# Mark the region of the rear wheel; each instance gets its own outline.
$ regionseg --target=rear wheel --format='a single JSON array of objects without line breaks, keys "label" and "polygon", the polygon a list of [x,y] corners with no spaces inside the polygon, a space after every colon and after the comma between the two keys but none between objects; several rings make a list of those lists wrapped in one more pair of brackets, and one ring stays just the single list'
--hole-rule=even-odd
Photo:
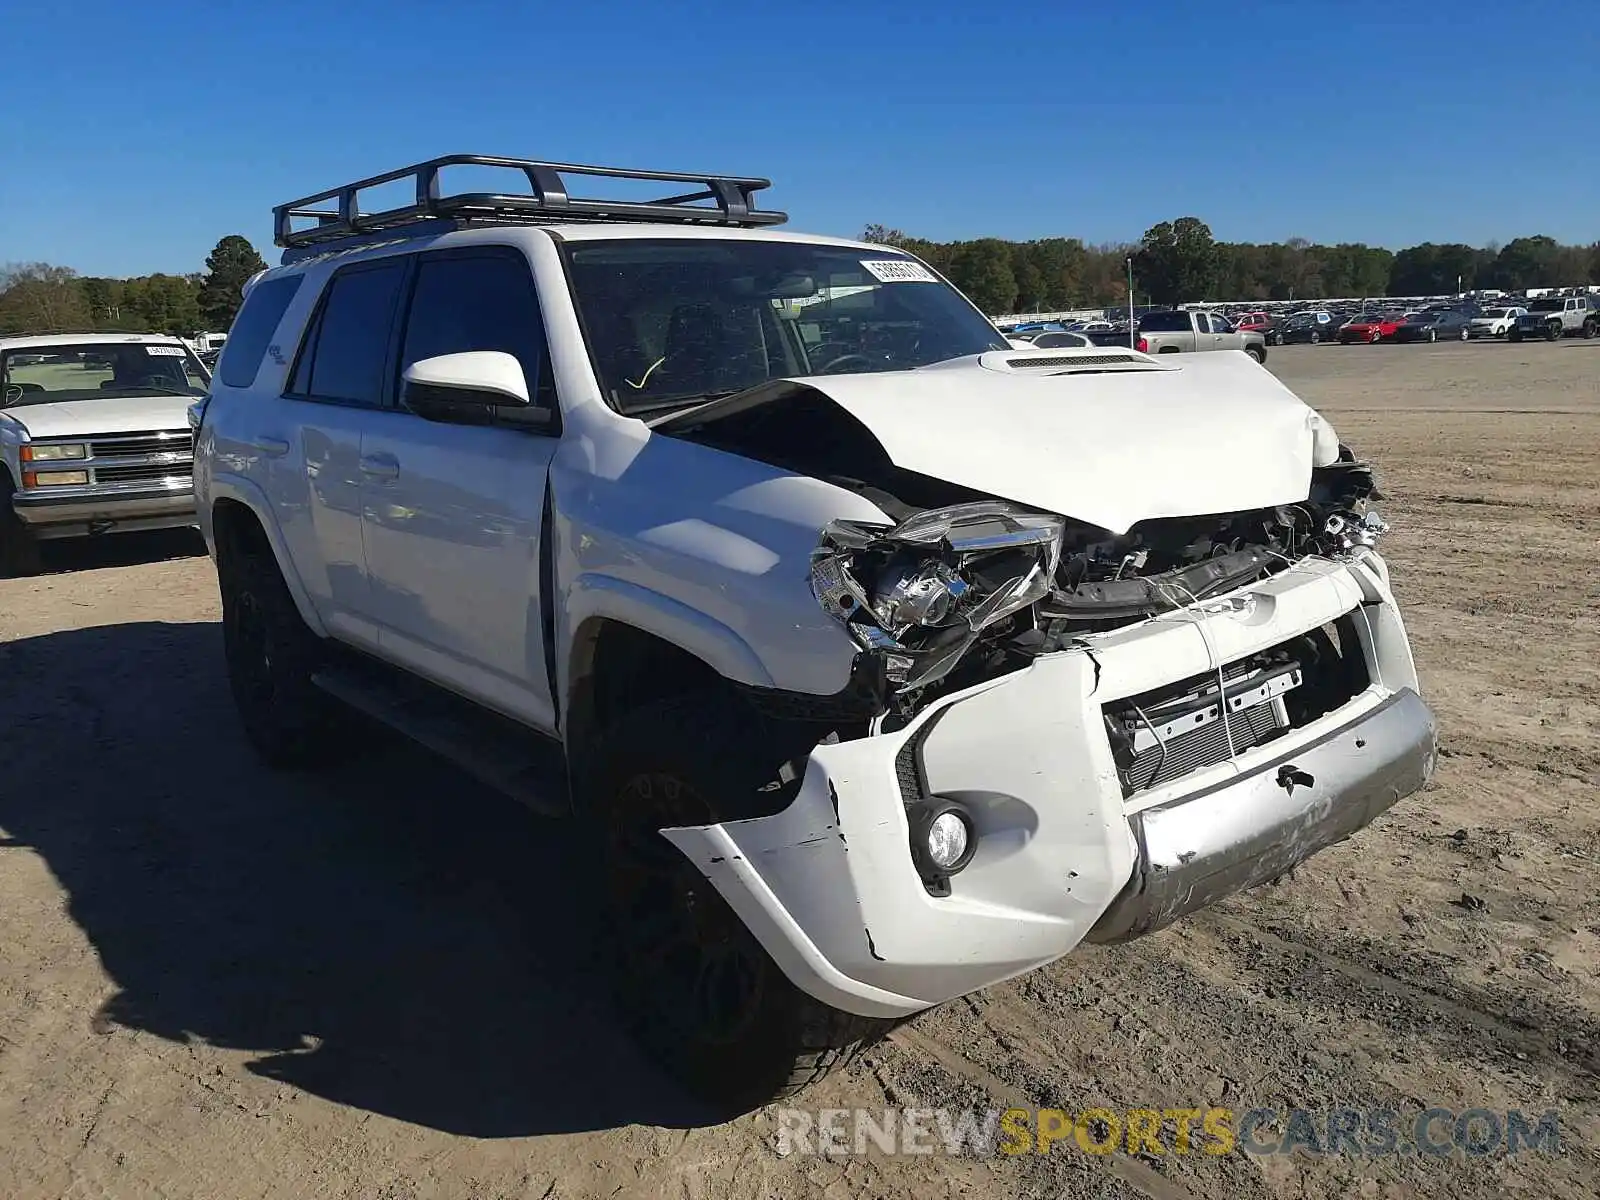
[{"label": "rear wheel", "polygon": [[1600,335],[1600,321],[1592,317],[1583,324],[1583,337],[1586,339],[1592,339]]},{"label": "rear wheel", "polygon": [[1463,326],[1459,334],[1459,340],[1466,343],[1470,337],[1470,327]]},{"label": "rear wheel", "polygon": [[0,469],[0,577],[23,577],[37,573],[40,566],[38,544],[26,525],[17,515],[12,505],[15,486],[5,471]]},{"label": "rear wheel", "polygon": [[338,757],[349,742],[339,737],[348,728],[344,713],[331,698],[312,683],[312,676],[323,663],[324,643],[304,623],[271,555],[263,548],[228,547],[219,559],[219,581],[222,601],[224,650],[231,691],[246,734],[261,759],[269,766],[287,768],[321,765]]},{"label": "rear wheel", "polygon": [[1263,347],[1252,344],[1245,347],[1245,352],[1259,364],[1263,364],[1266,356]]},{"label": "rear wheel", "polygon": [[1430,343],[1435,343],[1437,340],[1437,334],[1436,330],[1430,328],[1427,332],[1426,340]]},{"label": "rear wheel", "polygon": [[1314,345],[1319,343],[1320,339],[1320,333],[1317,331],[1312,331],[1309,336],[1309,342]]},{"label": "rear wheel", "polygon": [[772,779],[776,764],[764,760],[760,731],[736,703],[709,692],[649,704],[627,715],[608,731],[592,777],[590,823],[599,857],[613,946],[617,1001],[640,1045],[687,1089],[727,1113],[743,1112],[796,1092],[845,1062],[891,1027],[892,1021],[848,1015],[795,988],[701,871],[658,832],[661,828],[709,823],[752,814],[763,781]]}]

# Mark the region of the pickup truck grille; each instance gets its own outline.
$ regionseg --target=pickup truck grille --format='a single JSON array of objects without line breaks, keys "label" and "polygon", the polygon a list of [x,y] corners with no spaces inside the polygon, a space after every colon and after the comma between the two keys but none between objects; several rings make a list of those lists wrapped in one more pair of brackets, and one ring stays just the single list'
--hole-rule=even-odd
[{"label": "pickup truck grille", "polygon": [[89,442],[90,457],[98,459],[141,456],[170,453],[192,454],[193,436],[190,430],[175,430],[150,433],[100,435]]},{"label": "pickup truck grille", "polygon": [[192,461],[185,460],[177,463],[142,463],[122,465],[99,465],[94,468],[94,481],[99,484],[141,482],[173,478],[188,480],[192,475]]},{"label": "pickup truck grille", "polygon": [[1104,716],[1125,797],[1167,784],[1199,769],[1229,761],[1231,740],[1233,754],[1258,747],[1348,702],[1368,685],[1369,678],[1351,615],[1223,668],[1221,686],[1215,672],[1186,679],[1103,707]]}]

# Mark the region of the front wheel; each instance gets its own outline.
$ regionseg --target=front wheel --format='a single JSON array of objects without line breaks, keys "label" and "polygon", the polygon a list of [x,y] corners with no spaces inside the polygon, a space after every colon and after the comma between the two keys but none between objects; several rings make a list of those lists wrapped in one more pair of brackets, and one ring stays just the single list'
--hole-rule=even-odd
[{"label": "front wheel", "polygon": [[1319,343],[1320,339],[1320,334],[1316,331],[1312,331],[1309,336],[1309,340],[1310,344],[1315,345]]},{"label": "front wheel", "polygon": [[1459,334],[1459,340],[1466,343],[1470,337],[1470,331],[1467,327],[1463,327]]},{"label": "front wheel", "polygon": [[1520,343],[1523,339],[1523,335],[1520,328],[1513,328],[1508,331],[1508,340],[1513,343]]},{"label": "front wheel", "polygon": [[1372,344],[1377,344],[1381,339],[1381,330],[1373,330],[1369,337],[1369,342]]},{"label": "front wheel", "polygon": [[1561,337],[1563,332],[1562,327],[1559,322],[1552,321],[1547,323],[1546,328],[1546,339],[1551,342],[1558,341]]},{"label": "front wheel", "polygon": [[1429,328],[1426,340],[1430,343],[1435,343],[1437,340],[1437,334],[1435,330]]},{"label": "front wheel", "polygon": [[744,706],[712,691],[649,704],[625,716],[606,732],[589,789],[590,819],[610,921],[617,1001],[640,1046],[688,1090],[728,1114],[744,1112],[792,1094],[844,1063],[890,1028],[893,1022],[847,1014],[815,999],[791,983],[704,874],[658,831],[663,828],[705,824],[753,814],[763,782],[773,779],[778,764],[766,761],[760,729]]}]

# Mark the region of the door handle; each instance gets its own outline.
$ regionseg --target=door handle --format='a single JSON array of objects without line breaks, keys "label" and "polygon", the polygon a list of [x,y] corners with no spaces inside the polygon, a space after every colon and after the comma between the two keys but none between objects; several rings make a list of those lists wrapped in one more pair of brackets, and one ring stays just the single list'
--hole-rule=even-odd
[{"label": "door handle", "polygon": [[393,479],[398,477],[400,469],[398,461],[393,455],[386,453],[376,453],[363,456],[360,461],[360,468],[363,474],[377,479]]},{"label": "door handle", "polygon": [[251,448],[269,457],[280,457],[288,453],[291,445],[287,440],[275,437],[265,436],[247,440],[246,444]]}]

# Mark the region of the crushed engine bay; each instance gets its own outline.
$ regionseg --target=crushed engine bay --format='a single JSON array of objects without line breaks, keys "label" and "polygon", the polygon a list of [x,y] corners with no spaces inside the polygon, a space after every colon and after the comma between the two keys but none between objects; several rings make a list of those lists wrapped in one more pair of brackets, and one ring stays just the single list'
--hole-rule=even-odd
[{"label": "crushed engine bay", "polygon": [[1216,596],[1277,573],[1309,555],[1341,557],[1372,546],[1388,526],[1365,503],[1379,497],[1371,468],[1340,447],[1340,461],[1316,469],[1305,501],[1248,512],[1144,521],[1121,534],[999,500],[970,501],[913,513],[892,527],[840,520],[827,526],[812,557],[811,584],[820,605],[843,623],[862,650],[882,662],[889,711],[907,716],[939,694],[1026,666],[1037,655],[1061,649],[1086,634],[1123,626]]}]

